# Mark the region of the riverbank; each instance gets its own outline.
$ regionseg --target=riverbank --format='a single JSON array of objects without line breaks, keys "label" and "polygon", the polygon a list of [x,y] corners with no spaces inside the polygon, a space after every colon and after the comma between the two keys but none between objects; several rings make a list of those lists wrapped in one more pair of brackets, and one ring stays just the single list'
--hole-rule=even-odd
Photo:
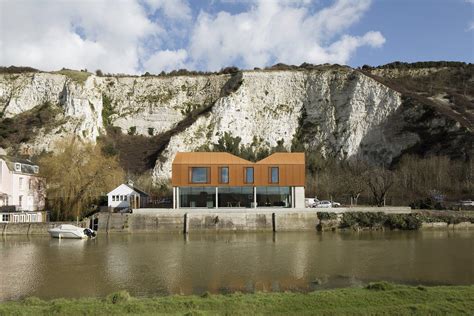
[{"label": "riverbank", "polygon": [[[474,211],[441,211],[411,210],[406,207],[357,207],[351,208],[317,209],[312,208],[300,209],[238,209],[226,210],[200,209],[175,210],[165,209],[134,209],[132,213],[122,213],[100,212],[78,223],[80,227],[93,227],[100,233],[175,233],[214,232],[253,232],[318,231],[338,230],[342,229],[363,230],[397,229],[402,230],[435,229],[474,229]],[[48,235],[48,229],[63,224],[60,222],[51,222],[47,223],[0,223],[0,235]],[[67,223],[76,225],[76,222]]]},{"label": "riverbank", "polygon": [[0,315],[29,315],[50,314],[73,315],[101,315],[105,314],[122,315],[126,314],[141,315],[171,315],[211,315],[230,314],[234,315],[263,314],[303,314],[320,315],[324,314],[377,315],[403,315],[464,314],[468,315],[474,313],[474,286],[432,286],[434,287],[397,285],[384,282],[376,282],[364,287],[318,291],[309,293],[267,293],[218,295],[206,294],[199,296],[171,296],[147,298],[134,298],[124,291],[111,294],[105,298],[58,299],[49,301],[45,301],[32,297],[20,301],[6,302],[0,304]]},{"label": "riverbank", "polygon": [[412,230],[425,229],[474,229],[474,212],[444,211],[426,211],[418,210],[412,211],[408,208],[388,207],[384,208],[368,207],[360,208],[314,209],[288,210],[283,209],[249,210],[218,210],[159,210],[147,209],[133,210],[133,214],[107,213],[101,213],[97,215],[99,233],[146,233],[150,232],[157,233],[240,232],[270,232],[331,230],[348,229],[358,230],[363,229],[375,230],[386,229]]}]

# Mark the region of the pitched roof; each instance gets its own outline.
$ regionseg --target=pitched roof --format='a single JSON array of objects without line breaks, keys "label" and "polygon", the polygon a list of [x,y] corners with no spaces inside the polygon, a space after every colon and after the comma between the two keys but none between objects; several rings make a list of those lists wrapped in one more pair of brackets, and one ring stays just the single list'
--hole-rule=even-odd
[{"label": "pitched roof", "polygon": [[144,191],[140,189],[135,186],[125,183],[124,185],[125,185],[131,189],[135,191],[141,195],[144,195],[149,196],[149,194]]},{"label": "pitched roof", "polygon": [[21,173],[31,174],[35,174],[35,168],[33,167],[38,167],[36,164],[31,161],[27,159],[20,158],[7,156],[5,155],[0,155],[0,159],[4,160],[8,167],[11,171],[16,172],[14,164],[16,163],[20,163],[21,165]]},{"label": "pitched roof", "polygon": [[289,164],[293,165],[298,164],[305,164],[305,157],[304,153],[296,153],[276,152],[278,153],[274,153],[267,157],[257,162],[256,164],[278,164],[280,165]]},{"label": "pitched roof", "polygon": [[241,164],[246,165],[254,163],[249,161],[228,153],[224,152],[178,152],[173,160],[173,164],[204,164],[208,165],[219,164]]},{"label": "pitched roof", "polygon": [[[254,162],[249,161],[228,153],[222,152],[178,152],[173,160],[173,164],[216,165],[228,164],[231,165],[248,165],[254,164]],[[257,162],[256,164],[297,164],[305,164],[305,157],[304,153],[289,153],[277,152]]]}]

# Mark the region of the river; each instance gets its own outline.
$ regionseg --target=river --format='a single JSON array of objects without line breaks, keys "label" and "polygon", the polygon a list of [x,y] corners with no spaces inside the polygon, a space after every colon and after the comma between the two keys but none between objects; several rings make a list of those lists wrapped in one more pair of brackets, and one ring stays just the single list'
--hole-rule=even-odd
[{"label": "river", "polygon": [[343,232],[247,233],[191,234],[187,237],[177,234],[125,234],[99,235],[95,240],[61,240],[42,237],[8,236],[0,238],[0,300],[18,299],[27,296],[34,296],[46,299],[65,297],[104,296],[112,292],[124,289],[136,296],[144,296],[178,294],[200,294],[206,291],[213,293],[296,290],[305,291],[358,285],[377,280],[384,280],[408,284],[436,285],[441,284],[474,284],[474,231],[410,231]]}]

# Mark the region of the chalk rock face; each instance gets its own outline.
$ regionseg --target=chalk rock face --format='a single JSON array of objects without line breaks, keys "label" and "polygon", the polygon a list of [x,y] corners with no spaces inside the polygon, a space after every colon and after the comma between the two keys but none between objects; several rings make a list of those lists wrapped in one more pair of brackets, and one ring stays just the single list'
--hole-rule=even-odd
[{"label": "chalk rock face", "polygon": [[[172,137],[168,146],[162,155],[164,159],[158,161],[154,171],[156,179],[167,178],[170,173],[172,160],[178,151],[192,151],[201,146],[215,144],[224,133],[240,137],[243,145],[249,145],[257,141],[259,146],[275,147],[279,141],[289,150],[299,129],[301,130],[305,147],[310,150],[321,150],[323,154],[328,154],[342,158],[354,155],[359,152],[362,142],[368,149],[373,144],[367,136],[401,105],[400,95],[372,79],[350,69],[344,68],[332,71],[254,71],[244,72],[242,85],[238,91],[227,97],[220,99],[215,105],[209,115],[200,117],[195,123],[183,132]],[[401,150],[386,143],[387,150],[397,154]],[[375,136],[375,142],[380,140]]]},{"label": "chalk rock face", "polygon": [[[379,162],[389,163],[396,157],[419,142],[421,134],[414,131],[414,124],[424,124],[423,137],[432,130],[442,136],[444,126],[449,126],[448,132],[457,133],[460,127],[443,117],[435,116],[429,121],[423,121],[426,108],[404,105],[401,94],[360,71],[340,66],[330,66],[311,69],[248,71],[242,73],[240,86],[231,93],[224,93],[227,85],[234,77],[230,74],[163,76],[108,76],[100,77],[90,74],[82,74],[82,79],[59,73],[36,73],[0,74],[0,117],[13,119],[20,115],[27,115],[47,101],[59,110],[51,124],[35,129],[27,143],[21,144],[36,153],[46,150],[54,150],[53,145],[56,140],[71,135],[95,142],[99,136],[108,134],[109,128],[120,129],[124,138],[131,134],[160,138],[167,134],[166,141],[161,140],[153,173],[156,182],[170,178],[172,161],[178,151],[193,151],[199,148],[212,147],[225,135],[240,137],[242,145],[259,149],[283,146],[289,149],[294,146],[307,151],[316,151],[328,156],[342,159],[356,155],[362,155]],[[428,68],[427,75],[433,71]],[[401,75],[394,72],[391,76]]]}]

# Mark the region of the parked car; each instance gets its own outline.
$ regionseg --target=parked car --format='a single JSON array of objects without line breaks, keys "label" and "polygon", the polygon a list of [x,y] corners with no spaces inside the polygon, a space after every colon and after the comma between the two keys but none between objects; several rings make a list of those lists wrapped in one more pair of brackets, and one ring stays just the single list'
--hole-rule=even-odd
[{"label": "parked car", "polygon": [[322,200],[317,203],[315,207],[318,208],[331,208],[332,206],[331,201],[326,200]]},{"label": "parked car", "polygon": [[326,200],[321,200],[323,201],[319,201],[314,207],[319,208],[325,208],[340,207],[341,205],[340,203],[336,202],[333,201],[333,202]]},{"label": "parked car", "polygon": [[459,201],[459,205],[462,206],[474,206],[474,201],[470,200],[462,200],[464,201]]}]

